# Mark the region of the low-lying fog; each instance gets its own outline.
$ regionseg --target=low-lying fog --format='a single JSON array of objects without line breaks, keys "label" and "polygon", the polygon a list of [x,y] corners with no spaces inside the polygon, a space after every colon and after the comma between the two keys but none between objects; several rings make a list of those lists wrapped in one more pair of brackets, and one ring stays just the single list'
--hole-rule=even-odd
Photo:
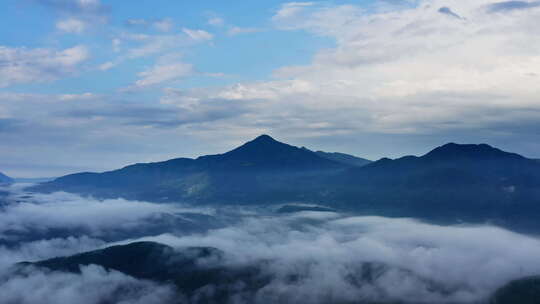
[{"label": "low-lying fog", "polygon": [[[114,271],[108,272],[97,266],[83,267],[81,275],[34,270],[28,275],[13,274],[11,264],[23,261],[34,261],[102,248],[112,244],[121,244],[142,240],[155,241],[175,247],[204,246],[214,247],[224,251],[226,264],[239,265],[253,264],[265,261],[264,271],[272,275],[272,281],[259,291],[255,298],[258,302],[325,303],[330,298],[335,302],[350,303],[364,300],[402,301],[414,303],[482,303],[499,287],[513,279],[540,273],[540,240],[492,226],[438,226],[410,219],[397,219],[326,212],[302,212],[287,214],[276,213],[272,208],[240,207],[215,208],[133,202],[120,199],[102,201],[65,193],[27,195],[19,185],[3,190],[9,193],[0,199],[0,290],[7,303],[100,303],[108,299],[125,303],[164,303],[177,301],[173,287],[136,279]],[[367,262],[383,265],[388,270],[361,289],[351,285],[350,278],[360,265]],[[301,278],[292,284],[287,279],[292,275]],[[240,296],[231,303],[242,303]]]}]

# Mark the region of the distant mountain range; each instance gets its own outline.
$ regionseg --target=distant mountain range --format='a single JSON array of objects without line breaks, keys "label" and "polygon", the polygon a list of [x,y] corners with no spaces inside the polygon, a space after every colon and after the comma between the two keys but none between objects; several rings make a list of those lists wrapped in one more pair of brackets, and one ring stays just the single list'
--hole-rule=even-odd
[{"label": "distant mountain range", "polygon": [[408,156],[393,160],[386,158],[373,162],[347,155],[336,153],[315,152],[285,144],[263,135],[227,153],[200,157],[196,159],[180,158],[158,163],[137,164],[113,171],[101,173],[81,173],[65,176],[32,188],[35,191],[65,191],[102,197],[115,197],[164,202],[187,202],[209,204],[271,204],[296,202],[313,203],[343,210],[387,216],[407,216],[439,221],[460,222],[481,222],[492,221],[510,228],[540,231],[540,223],[536,220],[540,213],[540,162],[516,154],[505,152],[485,144],[477,145],[446,144],[420,157]]},{"label": "distant mountain range", "polygon": [[437,148],[421,157],[409,156],[394,160],[383,159],[360,168],[354,168],[346,171],[336,181],[338,185],[333,196],[336,202],[343,207],[354,206],[356,210],[368,213],[423,218],[427,219],[460,221],[467,222],[489,221],[513,228],[538,230],[537,218],[540,214],[540,164],[534,160],[512,153],[505,152],[485,144],[477,145],[462,145],[451,143]]},{"label": "distant mountain range", "polygon": [[14,182],[14,180],[6,175],[0,172],[0,184],[8,184]]},{"label": "distant mountain range", "polygon": [[131,165],[121,169],[102,173],[81,173],[68,175],[32,188],[36,191],[65,191],[93,195],[99,197],[124,197],[130,199],[170,202],[182,201],[204,203],[270,203],[294,200],[304,200],[306,194],[317,190],[322,182],[321,178],[340,172],[353,166],[321,157],[314,152],[282,143],[266,135],[263,135],[233,150],[223,154],[202,156],[196,159],[178,158],[162,162]]},{"label": "distant mountain range", "polygon": [[42,183],[52,181],[56,178],[54,177],[43,177],[39,178],[14,178],[14,182],[19,183]]}]

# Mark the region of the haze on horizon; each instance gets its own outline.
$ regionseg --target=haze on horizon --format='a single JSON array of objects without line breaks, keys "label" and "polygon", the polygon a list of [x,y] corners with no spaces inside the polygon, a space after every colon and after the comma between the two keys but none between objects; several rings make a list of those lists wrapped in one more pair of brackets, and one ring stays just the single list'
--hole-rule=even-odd
[{"label": "haze on horizon", "polygon": [[156,161],[224,152],[260,134],[267,133],[282,141],[316,150],[345,152],[369,159],[423,154],[446,142],[485,143],[533,158],[540,157],[538,144],[540,47],[539,33],[540,1],[453,0],[321,1],[299,2],[276,1],[202,1],[198,3],[173,1],[137,1],[137,5],[107,0],[7,0],[1,4],[0,16],[4,25],[0,30],[0,141],[2,150],[1,171],[11,176],[22,177],[56,176],[79,171],[103,171],[138,162]]}]

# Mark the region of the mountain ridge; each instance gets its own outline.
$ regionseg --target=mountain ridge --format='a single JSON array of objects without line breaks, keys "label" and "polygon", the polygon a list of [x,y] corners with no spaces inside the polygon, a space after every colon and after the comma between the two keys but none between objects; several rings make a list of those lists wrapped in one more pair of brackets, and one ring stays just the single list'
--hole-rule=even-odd
[{"label": "mountain ridge", "polygon": [[0,173],[0,184],[10,184],[14,182],[14,179],[6,175],[1,172]]},{"label": "mountain ridge", "polygon": [[540,224],[531,220],[530,214],[540,215],[540,163],[517,154],[504,151],[485,144],[476,145],[449,143],[435,148],[421,156],[406,156],[395,159],[385,158],[360,166],[333,161],[319,156],[313,151],[279,142],[264,134],[226,153],[199,157],[195,159],[179,158],[157,163],[137,164],[104,173],[82,173],[61,177],[51,182],[38,185],[30,190],[45,192],[64,191],[104,198],[122,197],[128,199],[162,202],[183,202],[201,204],[278,204],[299,202],[323,205],[341,210],[386,216],[403,216],[455,223],[460,221],[481,222],[492,221],[509,228],[540,231]]},{"label": "mountain ridge", "polygon": [[348,154],[337,152],[328,152],[322,151],[318,150],[320,151],[315,151],[316,154],[321,157],[341,163],[360,167],[368,164],[372,162],[372,161],[367,159]]},{"label": "mountain ridge", "polygon": [[[279,142],[267,135],[262,135],[230,151],[220,154],[202,156],[195,159],[185,158],[177,158],[161,162],[133,164],[116,170],[100,173],[86,172],[67,175],[29,189],[40,192],[66,191],[105,198],[118,197],[156,201],[180,201],[205,202],[227,200],[238,202],[300,199],[308,189],[313,190],[314,185],[310,179],[318,174],[326,175],[347,169],[348,165],[317,156],[314,152]],[[297,191],[296,187],[301,187],[303,191]]]}]

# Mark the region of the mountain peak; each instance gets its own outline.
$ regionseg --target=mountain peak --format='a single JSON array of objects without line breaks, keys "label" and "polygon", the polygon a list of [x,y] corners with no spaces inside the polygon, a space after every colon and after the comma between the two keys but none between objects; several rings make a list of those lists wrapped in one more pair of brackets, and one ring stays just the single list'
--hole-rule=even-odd
[{"label": "mountain peak", "polygon": [[506,152],[499,149],[493,147],[487,144],[465,144],[449,143],[442,146],[436,148],[422,157],[432,159],[466,158],[471,159],[488,159],[505,157],[520,158],[524,158],[518,154]]},{"label": "mountain peak", "polygon": [[266,134],[262,134],[250,142],[278,142],[275,139],[270,136]]},{"label": "mountain peak", "polygon": [[285,168],[289,169],[293,168],[314,169],[327,168],[332,167],[334,168],[342,166],[339,163],[317,156],[314,152],[277,141],[268,135],[263,134],[239,147],[219,156],[221,161],[232,163],[239,163],[245,167],[267,167],[273,170],[280,168]]},{"label": "mountain peak", "polygon": [[230,151],[224,154],[227,155],[233,155],[245,157],[256,156],[270,156],[277,153],[279,154],[297,150],[298,148],[278,141],[268,135],[264,134],[252,140],[247,142],[233,150]]}]

